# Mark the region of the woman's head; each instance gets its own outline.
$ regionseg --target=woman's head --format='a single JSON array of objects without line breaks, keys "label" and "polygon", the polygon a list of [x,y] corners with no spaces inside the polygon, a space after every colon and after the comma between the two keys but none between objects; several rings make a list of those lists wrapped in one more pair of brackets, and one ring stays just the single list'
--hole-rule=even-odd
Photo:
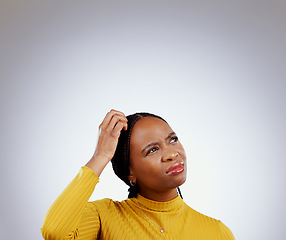
[{"label": "woman's head", "polygon": [[[158,116],[148,113],[138,113],[127,116],[128,122],[128,129],[125,131],[121,131],[121,133],[115,153],[111,161],[116,175],[128,185],[130,186],[130,193],[128,197],[136,197],[139,192],[144,195],[152,194],[152,192],[161,192],[176,188],[182,184],[186,178],[186,159],[184,149],[178,140],[176,135],[165,120]],[[135,186],[131,186],[131,182],[136,183]]]}]

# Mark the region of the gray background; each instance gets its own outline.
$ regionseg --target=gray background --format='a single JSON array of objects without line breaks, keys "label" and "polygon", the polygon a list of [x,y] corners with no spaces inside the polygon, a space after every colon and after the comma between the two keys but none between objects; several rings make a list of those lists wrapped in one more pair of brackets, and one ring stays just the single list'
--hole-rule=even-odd
[{"label": "gray background", "polygon": [[[93,154],[97,137],[97,128],[107,111],[114,108],[128,114],[139,111],[148,111],[164,116],[178,134],[185,148],[188,158],[188,178],[182,189],[184,200],[192,207],[200,212],[223,221],[232,231],[237,239],[248,240],[286,239],[285,219],[285,127],[286,115],[285,110],[286,2],[277,0],[261,1],[167,1],[146,0],[114,1],[42,1],[29,0],[23,1],[0,0],[0,50],[1,172],[0,225],[1,239],[41,239],[40,229],[45,214],[51,204]],[[115,200],[126,199],[127,187],[117,179],[109,164],[104,172],[91,200],[109,197]]]}]

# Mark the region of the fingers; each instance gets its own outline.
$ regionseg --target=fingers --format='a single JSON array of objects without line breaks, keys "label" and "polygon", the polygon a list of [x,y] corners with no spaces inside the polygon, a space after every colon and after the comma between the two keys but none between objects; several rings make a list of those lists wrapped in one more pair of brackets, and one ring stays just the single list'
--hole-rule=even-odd
[{"label": "fingers", "polygon": [[[114,110],[110,110],[112,111],[108,112],[99,127],[100,132],[99,135],[95,152],[93,156],[93,159],[97,159],[96,161],[102,162],[105,163],[101,166],[99,166],[99,175],[107,163],[111,160],[116,150],[117,145],[118,143],[118,139],[120,135],[122,129],[128,130],[127,129],[127,119],[123,113],[119,111]],[[98,170],[97,168],[96,171]]]},{"label": "fingers", "polygon": [[111,119],[109,124],[108,125],[106,129],[108,131],[117,130],[117,127],[115,130],[115,127],[119,125],[120,126],[121,126],[120,130],[124,127],[125,131],[127,128],[127,119],[124,115],[124,117],[120,115],[113,115],[112,119]]},{"label": "fingers", "polygon": [[[115,130],[115,126],[120,122],[122,123],[122,125],[119,131],[120,132],[122,128],[125,130],[127,130],[127,119],[123,113],[119,111],[115,110],[112,109],[111,111],[107,113],[103,121],[100,125],[99,127],[102,131],[103,130],[110,132],[114,130]],[[116,130],[117,131],[118,131],[117,127]],[[117,125],[120,126],[121,124]],[[117,135],[116,133],[115,135]]]},{"label": "fingers", "polygon": [[111,119],[112,119],[113,115],[117,114],[118,115],[125,117],[124,113],[121,112],[113,109],[109,111],[106,115],[99,127],[100,128],[106,128],[108,124],[109,124]]},{"label": "fingers", "polygon": [[127,129],[127,123],[124,123],[120,121],[118,122],[117,122],[113,130],[112,135],[116,136],[114,137],[119,137],[120,133],[123,127],[126,131]]}]

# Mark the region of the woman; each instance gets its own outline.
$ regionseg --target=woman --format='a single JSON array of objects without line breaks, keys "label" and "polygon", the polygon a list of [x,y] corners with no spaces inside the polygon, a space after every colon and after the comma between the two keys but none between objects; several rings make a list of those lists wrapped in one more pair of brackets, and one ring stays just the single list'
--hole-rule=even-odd
[{"label": "woman", "polygon": [[[165,120],[158,116],[147,113],[132,114],[126,117],[122,112],[111,110],[105,117],[99,128],[100,132],[96,150],[90,161],[82,167],[79,173],[55,201],[46,214],[41,231],[43,236],[46,240],[65,239],[79,239],[83,240],[100,239],[181,239],[206,240],[214,239],[219,240],[233,240],[234,238],[230,230],[221,222],[197,212],[188,206],[177,193],[178,187],[186,181],[186,158],[184,150],[175,133],[170,127]],[[105,199],[88,202],[101,173],[110,160],[117,176],[130,186],[128,199],[121,202]]]}]

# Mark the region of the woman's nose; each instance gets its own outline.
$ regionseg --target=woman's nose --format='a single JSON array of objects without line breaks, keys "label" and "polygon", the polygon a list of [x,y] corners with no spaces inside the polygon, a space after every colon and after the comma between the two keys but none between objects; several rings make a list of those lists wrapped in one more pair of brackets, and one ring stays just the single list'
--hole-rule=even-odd
[{"label": "woman's nose", "polygon": [[175,160],[178,156],[179,155],[178,152],[174,151],[167,151],[162,157],[162,161],[171,161]]}]

